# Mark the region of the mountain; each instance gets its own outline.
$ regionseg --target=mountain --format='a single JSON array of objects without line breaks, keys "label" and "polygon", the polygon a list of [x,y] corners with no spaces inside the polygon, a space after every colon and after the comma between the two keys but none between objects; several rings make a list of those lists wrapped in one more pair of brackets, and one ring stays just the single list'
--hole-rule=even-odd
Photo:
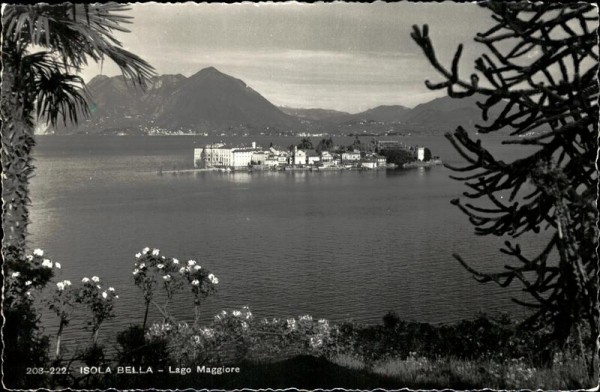
[{"label": "mountain", "polygon": [[217,128],[242,126],[258,128],[271,127],[288,127],[297,124],[297,119],[284,113],[247,85],[243,81],[222,73],[213,67],[209,67],[200,71],[189,78],[161,105],[156,113],[156,126],[173,129],[178,128],[217,127]]},{"label": "mountain", "polygon": [[395,123],[402,122],[404,118],[411,109],[400,105],[382,105],[359,113],[353,114],[342,120],[346,122],[351,121],[372,122]]},{"label": "mountain", "polygon": [[474,124],[487,124],[499,115],[502,109],[502,104],[497,105],[498,107],[490,110],[488,122],[484,122],[481,116],[481,109],[477,106],[476,102],[485,102],[485,97],[478,95],[474,95],[470,97],[460,98],[442,97],[416,106],[408,112],[402,121],[405,127],[414,127],[422,129],[446,131],[454,130],[457,126],[462,126],[466,129],[474,129]]},{"label": "mountain", "polygon": [[[313,109],[278,108],[241,80],[225,74],[212,67],[208,67],[189,77],[178,74],[155,76],[144,90],[128,85],[122,76],[111,77],[100,75],[92,79],[87,85],[90,98],[90,119],[81,118],[80,124],[76,127],[59,126],[53,133],[116,133],[139,134],[174,132],[205,132],[232,133],[241,132],[251,134],[287,131],[311,131],[350,134],[379,134],[393,132],[427,132],[439,133],[453,130],[459,125],[472,130],[475,123],[482,123],[481,112],[475,102],[484,100],[483,96],[474,96],[461,99],[442,97],[419,105],[412,109],[397,105],[383,105],[358,113],[352,114],[333,110]],[[499,114],[499,108],[489,114],[492,119]]]},{"label": "mountain", "polygon": [[70,126],[59,126],[54,133],[114,133],[124,131],[137,133],[141,132],[140,128],[148,124],[155,116],[156,108],[172,94],[186,78],[180,75],[166,75],[156,76],[149,82],[145,91],[127,84],[122,76],[110,77],[103,75],[98,75],[87,83],[90,115],[88,119],[81,118],[80,122],[76,127]]},{"label": "mountain", "polygon": [[252,133],[268,128],[275,129],[302,129],[299,119],[284,113],[242,81],[225,74],[210,66],[187,78],[182,75],[163,75],[153,78],[145,91],[126,84],[122,76],[110,77],[99,75],[92,79],[87,85],[90,97],[90,119],[82,119],[78,127],[58,127],[54,133],[118,133],[123,132],[131,134],[147,133],[151,129],[160,129],[174,131],[181,129],[205,132],[211,131],[242,130]]},{"label": "mountain", "polygon": [[317,121],[329,120],[337,118],[352,115],[349,113],[340,111],[324,109],[312,108],[307,109],[297,108],[283,107],[279,107],[280,110],[288,115],[308,120]]}]

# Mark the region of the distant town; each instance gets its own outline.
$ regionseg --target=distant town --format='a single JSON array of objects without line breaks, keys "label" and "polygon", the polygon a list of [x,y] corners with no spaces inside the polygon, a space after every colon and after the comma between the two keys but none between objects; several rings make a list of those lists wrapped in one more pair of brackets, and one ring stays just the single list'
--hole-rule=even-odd
[{"label": "distant town", "polygon": [[224,143],[218,143],[208,144],[203,147],[194,149],[194,168],[201,170],[218,170],[223,171],[274,170],[290,171],[301,170],[366,170],[391,169],[440,165],[441,161],[438,157],[432,156],[430,151],[427,147],[419,146],[408,146],[397,140],[386,141],[373,139],[368,143],[361,143],[358,136],[350,146],[335,146],[331,138],[322,139],[317,146],[313,146],[311,141],[307,138],[302,139],[298,145],[291,145],[286,148],[277,147],[272,144],[267,148],[258,145],[254,142],[249,146],[231,146]]}]

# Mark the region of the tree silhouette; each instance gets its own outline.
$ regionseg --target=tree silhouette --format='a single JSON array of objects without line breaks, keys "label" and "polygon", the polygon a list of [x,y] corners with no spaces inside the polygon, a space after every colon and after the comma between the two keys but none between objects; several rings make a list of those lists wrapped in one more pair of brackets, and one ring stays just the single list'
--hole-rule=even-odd
[{"label": "tree silhouette", "polygon": [[312,149],[313,147],[312,142],[307,138],[303,138],[299,144],[297,145],[298,149],[305,150]]},{"label": "tree silhouette", "polygon": [[89,5],[64,3],[59,5],[38,4],[32,5],[9,4],[3,8],[2,21],[2,84],[1,107],[2,124],[3,214],[4,245],[24,249],[28,220],[28,181],[33,172],[31,153],[34,146],[34,121],[36,117],[54,126],[60,121],[77,123],[79,116],[88,114],[83,79],[76,74],[88,63],[88,59],[98,62],[108,58],[118,65],[126,80],[143,87],[153,74],[153,68],[138,56],[123,49],[121,43],[113,37],[114,31],[128,32],[122,25],[131,19],[121,13],[129,9],[127,5],[113,3]]},{"label": "tree silhouette", "polygon": [[[457,255],[458,261],[481,282],[493,281],[504,287],[518,280],[533,299],[528,302],[513,300],[533,310],[522,326],[535,330],[545,331],[545,354],[565,343],[570,337],[575,338],[588,365],[590,376],[594,375],[598,344],[599,306],[598,302],[597,213],[597,175],[595,164],[598,146],[598,67],[597,10],[593,5],[584,3],[562,4],[519,2],[486,2],[481,4],[492,12],[494,24],[488,31],[476,35],[475,40],[487,49],[475,62],[475,72],[466,79],[459,76],[460,44],[448,70],[438,60],[426,26],[413,28],[412,38],[422,49],[428,60],[445,80],[439,83],[425,82],[429,89],[446,89],[449,96],[457,98],[480,94],[484,97],[478,104],[487,125],[476,125],[477,131],[482,134],[501,131],[510,135],[503,143],[535,146],[537,150],[527,157],[508,163],[498,159],[478,140],[473,140],[461,126],[446,136],[468,164],[463,167],[448,167],[464,174],[453,178],[464,181],[470,191],[463,194],[468,199],[482,199],[478,205],[456,199],[451,201],[468,216],[478,235],[510,236],[502,251],[516,260],[499,273],[484,273],[473,268]],[[551,233],[545,248],[535,256],[528,255],[516,242],[523,233],[537,233],[541,230]],[[495,118],[488,119],[492,107],[501,113]]]}]

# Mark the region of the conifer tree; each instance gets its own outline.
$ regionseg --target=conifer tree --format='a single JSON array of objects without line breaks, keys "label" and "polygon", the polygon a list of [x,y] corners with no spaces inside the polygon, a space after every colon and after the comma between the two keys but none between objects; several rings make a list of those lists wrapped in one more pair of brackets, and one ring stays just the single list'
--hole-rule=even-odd
[{"label": "conifer tree", "polygon": [[[509,238],[501,252],[513,256],[514,262],[495,274],[478,271],[458,255],[453,255],[480,282],[495,282],[504,287],[518,281],[531,297],[530,301],[513,300],[533,310],[521,326],[545,333],[546,354],[570,341],[576,341],[588,365],[590,377],[595,373],[599,330],[597,227],[598,214],[596,205],[598,178],[595,165],[598,146],[598,9],[587,3],[560,4],[547,2],[492,2],[480,4],[491,11],[494,24],[488,31],[477,34],[474,41],[482,45],[483,53],[475,62],[475,73],[465,78],[459,73],[459,62],[463,46],[459,45],[449,68],[439,63],[427,26],[413,28],[412,38],[420,46],[428,60],[444,80],[438,83],[425,82],[429,89],[446,89],[449,97],[460,98],[476,94],[483,97],[478,103],[485,124],[475,126],[479,134],[498,133],[506,137],[502,143],[535,146],[535,153],[510,163],[496,158],[483,144],[461,127],[445,135],[468,164],[462,167],[448,167],[461,174],[452,177],[463,182],[470,190],[464,193],[465,200],[451,200],[468,216],[478,235],[494,235]],[[521,235],[541,231],[551,234],[545,248],[535,255]],[[500,114],[489,118],[492,111]]]}]

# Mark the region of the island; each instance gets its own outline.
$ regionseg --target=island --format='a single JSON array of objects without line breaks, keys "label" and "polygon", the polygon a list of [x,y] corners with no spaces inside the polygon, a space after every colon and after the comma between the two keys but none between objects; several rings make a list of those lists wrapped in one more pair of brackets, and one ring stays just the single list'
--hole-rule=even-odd
[{"label": "island", "polygon": [[233,146],[222,143],[213,143],[194,149],[194,168],[200,170],[241,171],[254,171],[273,170],[290,171],[313,170],[318,171],[341,170],[376,170],[433,166],[443,164],[438,157],[433,157],[429,149],[423,146],[408,146],[398,140],[372,140],[367,144],[362,144],[358,136],[350,146],[335,146],[331,137],[321,140],[317,146],[313,147],[312,142],[307,138],[303,138],[298,145],[291,145],[286,148],[276,147],[272,142],[268,148],[257,146],[256,142],[252,142],[250,146]]}]

